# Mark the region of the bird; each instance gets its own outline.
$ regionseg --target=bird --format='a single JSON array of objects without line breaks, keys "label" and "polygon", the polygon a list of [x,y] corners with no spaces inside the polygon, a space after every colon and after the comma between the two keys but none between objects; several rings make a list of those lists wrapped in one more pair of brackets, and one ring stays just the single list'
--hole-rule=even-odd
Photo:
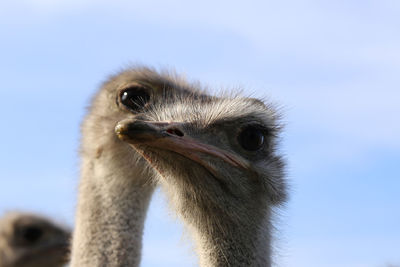
[{"label": "bird", "polygon": [[200,102],[208,101],[208,96],[194,84],[188,82],[180,76],[171,71],[158,71],[153,68],[144,66],[134,66],[123,70],[108,78],[102,85],[93,98],[86,116],[81,127],[81,144],[80,149],[81,165],[75,226],[72,242],[71,267],[102,266],[139,266],[141,257],[142,238],[145,218],[151,197],[156,186],[154,178],[155,172],[143,158],[128,144],[120,140],[115,132],[115,127],[121,120],[129,118],[137,118],[143,116],[148,112],[150,107],[174,104],[176,99],[187,98]]},{"label": "bird", "polygon": [[115,132],[120,139],[128,144],[142,156],[156,172],[156,179],[166,194],[172,208],[183,221],[195,244],[195,249],[199,257],[199,265],[203,267],[240,266],[271,266],[273,217],[275,211],[283,206],[287,199],[288,184],[285,177],[285,161],[279,150],[280,134],[282,130],[281,116],[277,110],[276,105],[238,94],[217,96],[201,102],[185,98],[174,99],[175,103],[152,105],[144,116],[123,119],[115,126]]},{"label": "bird", "polygon": [[46,217],[36,214],[24,212],[14,212],[7,213],[0,218],[0,267],[60,267],[65,265],[68,261],[70,233],[69,229],[54,222]]}]

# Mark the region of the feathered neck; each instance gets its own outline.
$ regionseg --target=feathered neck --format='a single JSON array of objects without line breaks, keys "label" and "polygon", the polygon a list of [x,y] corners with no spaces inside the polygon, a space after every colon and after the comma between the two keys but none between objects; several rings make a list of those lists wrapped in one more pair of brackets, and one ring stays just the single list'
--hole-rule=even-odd
[{"label": "feathered neck", "polygon": [[83,155],[77,212],[76,217],[76,226],[73,237],[71,267],[108,266],[139,266],[141,257],[142,238],[144,222],[149,204],[154,188],[153,184],[143,183],[143,179],[136,179],[143,174],[143,168],[131,164],[128,171],[126,164],[117,161],[114,156],[103,152],[102,156]]},{"label": "feathered neck", "polygon": [[200,266],[204,267],[241,266],[271,266],[270,253],[270,224],[267,219],[260,221],[254,217],[254,225],[243,225],[228,221],[221,223],[220,219],[208,218],[209,220],[196,226],[192,225],[189,226],[196,242],[196,250],[199,256],[200,262]]}]

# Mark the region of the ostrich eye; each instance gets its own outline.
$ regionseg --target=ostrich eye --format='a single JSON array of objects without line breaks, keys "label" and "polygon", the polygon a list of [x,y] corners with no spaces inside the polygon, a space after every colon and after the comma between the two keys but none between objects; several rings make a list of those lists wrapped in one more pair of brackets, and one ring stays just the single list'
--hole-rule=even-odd
[{"label": "ostrich eye", "polygon": [[127,108],[132,111],[136,112],[143,108],[150,99],[150,95],[146,92],[144,88],[140,87],[131,87],[124,90],[120,93],[120,103],[121,103]]},{"label": "ostrich eye", "polygon": [[256,151],[260,149],[263,146],[264,142],[264,135],[262,131],[255,127],[251,126],[242,130],[238,137],[238,141],[241,146],[246,150],[251,151]]},{"label": "ostrich eye", "polygon": [[37,241],[42,237],[43,233],[42,229],[38,228],[40,227],[33,226],[29,226],[22,229],[21,230],[21,235],[24,241],[26,241],[30,243],[33,243]]}]

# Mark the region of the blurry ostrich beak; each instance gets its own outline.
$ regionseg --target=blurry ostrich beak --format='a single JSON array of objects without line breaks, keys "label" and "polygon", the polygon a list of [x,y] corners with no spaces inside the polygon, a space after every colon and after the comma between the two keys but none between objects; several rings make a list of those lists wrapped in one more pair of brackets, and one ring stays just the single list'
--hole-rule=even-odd
[{"label": "blurry ostrich beak", "polygon": [[244,159],[235,155],[232,153],[218,148],[214,146],[202,143],[184,134],[180,129],[180,123],[168,122],[153,122],[128,119],[118,123],[115,128],[115,132],[120,139],[130,144],[143,155],[143,148],[137,149],[142,145],[175,152],[202,165],[215,175],[217,171],[209,162],[202,157],[202,155],[208,155],[216,157],[237,168],[248,169],[250,164]]}]

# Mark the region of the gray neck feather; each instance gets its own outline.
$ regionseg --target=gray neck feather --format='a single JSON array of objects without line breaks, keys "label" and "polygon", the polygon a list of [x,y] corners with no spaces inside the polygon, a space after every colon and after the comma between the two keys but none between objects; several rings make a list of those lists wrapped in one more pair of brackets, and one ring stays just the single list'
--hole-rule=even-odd
[{"label": "gray neck feather", "polygon": [[[271,266],[271,209],[270,205],[255,195],[250,198],[252,202],[240,199],[236,202],[223,203],[218,200],[218,193],[214,192],[205,188],[196,187],[196,183],[178,182],[183,180],[168,180],[168,175],[167,178],[160,180],[175,210],[179,215],[185,224],[194,239],[196,247],[196,251],[199,256],[200,262],[200,266],[204,267],[247,266],[262,266],[266,267]],[[201,178],[196,177],[197,181]]]},{"label": "gray neck feather", "polygon": [[73,238],[71,267],[102,266],[140,266],[143,229],[146,214],[154,187],[150,184],[139,182],[137,178],[143,174],[143,168],[130,164],[130,169],[126,171],[126,167],[109,157],[103,157],[83,160],[76,221],[76,227]]},{"label": "gray neck feather", "polygon": [[198,226],[192,231],[195,237],[197,250],[200,258],[200,266],[204,267],[241,266],[270,266],[270,241],[269,224],[267,220],[257,225],[235,225],[235,223],[230,224],[220,224],[219,227],[214,227],[218,224],[213,224]]}]

